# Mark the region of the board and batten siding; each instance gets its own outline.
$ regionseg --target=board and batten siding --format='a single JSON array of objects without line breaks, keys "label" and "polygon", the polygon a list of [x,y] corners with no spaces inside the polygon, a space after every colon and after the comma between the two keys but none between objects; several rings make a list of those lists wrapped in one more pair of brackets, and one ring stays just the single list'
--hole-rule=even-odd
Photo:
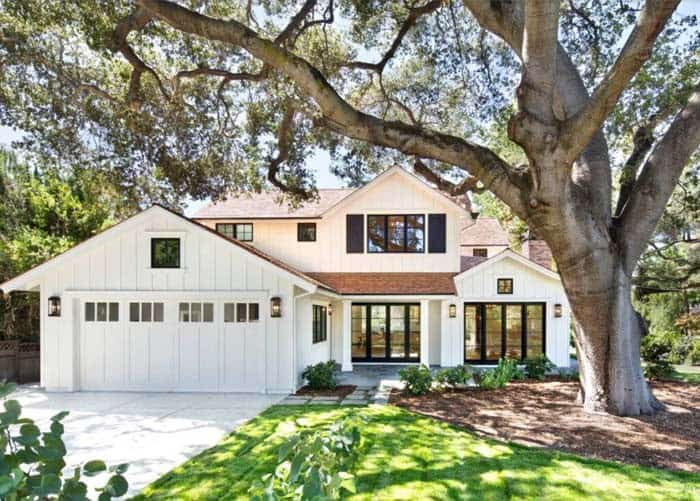
[{"label": "board and batten siding", "polygon": [[[178,364],[197,363],[199,375],[210,369],[200,365],[206,351],[224,346],[223,301],[254,300],[260,303],[260,320],[265,343],[253,343],[254,349],[244,352],[249,362],[265,366],[262,389],[271,392],[286,392],[293,389],[295,380],[293,282],[269,263],[185,220],[158,208],[153,208],[107,231],[98,244],[86,243],[85,247],[45,272],[39,282],[41,294],[41,383],[47,390],[81,390],[81,365],[101,363],[109,370],[104,389],[112,389],[111,381],[139,381],[143,389],[169,389],[158,384],[158,371],[148,371],[147,366],[163,355],[150,348],[155,337],[170,336],[172,343],[156,343],[159,347],[168,346],[172,351],[172,357]],[[86,360],[85,344],[81,342],[84,301],[111,301],[120,303],[119,325],[128,329],[142,327],[128,324],[128,305],[129,301],[161,301],[166,303],[166,321],[163,325],[151,324],[152,329],[141,332],[148,340],[112,333],[115,326],[104,323],[109,360]],[[208,333],[201,332],[195,340],[183,335],[177,320],[177,304],[181,302],[215,301],[215,320]],[[150,237],[178,237],[182,239],[181,269],[150,269]],[[62,317],[48,317],[47,298],[54,295],[62,298]],[[269,299],[272,295],[282,297],[283,318],[269,318]],[[213,391],[230,389],[220,374],[207,377],[206,389]],[[126,359],[135,352],[126,348],[133,340],[141,343],[141,361]],[[196,383],[189,385],[190,389],[199,389]]]},{"label": "board and batten siding", "polygon": [[[302,271],[315,272],[458,272],[460,268],[460,231],[470,216],[428,187],[417,185],[399,173],[376,181],[337,209],[318,219],[278,219],[274,220],[258,219],[251,220],[239,219],[201,220],[200,222],[214,229],[217,223],[236,222],[251,222],[254,228],[252,245]],[[368,214],[425,214],[425,253],[366,253],[367,227]],[[445,253],[428,253],[428,245],[430,229],[429,214],[445,214]],[[363,215],[364,252],[347,252],[347,214]],[[318,225],[316,242],[297,242],[297,226],[298,222],[314,222]]]},{"label": "board and batten siding", "polygon": [[[445,366],[454,366],[464,363],[464,303],[477,302],[475,303],[541,302],[546,304],[546,353],[549,359],[559,367],[568,367],[570,362],[569,351],[569,327],[570,321],[568,304],[564,289],[560,281],[535,270],[513,259],[507,257],[492,264],[484,263],[477,268],[455,278],[458,297],[455,301],[442,301],[442,331],[441,364]],[[497,278],[513,278],[513,294],[497,294]],[[455,318],[450,318],[448,312],[449,304],[457,304],[457,314]],[[562,304],[563,315],[558,318],[554,317],[554,304]]]}]

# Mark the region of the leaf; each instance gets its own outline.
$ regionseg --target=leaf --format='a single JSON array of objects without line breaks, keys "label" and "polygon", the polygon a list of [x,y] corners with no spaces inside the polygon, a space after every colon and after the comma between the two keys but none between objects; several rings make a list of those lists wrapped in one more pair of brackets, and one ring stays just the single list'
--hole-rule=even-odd
[{"label": "leaf", "polygon": [[125,477],[121,475],[113,475],[109,480],[107,484],[106,489],[111,493],[113,497],[120,497],[125,495],[128,490],[128,483]]},{"label": "leaf", "polygon": [[41,476],[40,489],[43,495],[56,494],[60,491],[61,487],[61,480],[58,475],[50,473]]},{"label": "leaf", "polygon": [[109,468],[109,472],[116,473],[121,475],[127,472],[129,465],[128,463],[123,463],[116,465]]},{"label": "leaf", "polygon": [[356,493],[356,484],[354,475],[346,472],[339,472],[338,474],[342,481],[340,487],[346,490],[351,493]]},{"label": "leaf", "polygon": [[61,499],[67,501],[87,501],[87,486],[82,482],[72,479],[68,479],[65,483],[63,489],[61,493]]},{"label": "leaf", "polygon": [[316,499],[322,495],[322,491],[320,473],[318,467],[314,466],[310,470],[303,488],[303,497],[306,499]]},{"label": "leaf", "polygon": [[12,382],[5,382],[1,384],[0,385],[0,398],[4,398],[8,395],[16,391],[17,385],[16,383]]},{"label": "leaf", "polygon": [[20,428],[20,433],[23,437],[27,438],[31,438],[35,440],[41,435],[41,432],[37,425],[33,424],[23,424]]},{"label": "leaf", "polygon": [[59,436],[63,435],[64,431],[64,427],[62,423],[58,421],[52,421],[50,428],[52,434]]},{"label": "leaf", "polygon": [[295,483],[297,480],[304,464],[305,458],[303,454],[299,453],[293,458],[291,465],[289,479],[290,483]]},{"label": "leaf", "polygon": [[85,463],[82,468],[84,474],[89,477],[95,476],[107,470],[107,467],[104,461],[100,460],[93,460]]},{"label": "leaf", "polygon": [[51,421],[58,422],[62,421],[63,419],[69,415],[69,412],[67,411],[62,411],[52,417],[51,416]]}]

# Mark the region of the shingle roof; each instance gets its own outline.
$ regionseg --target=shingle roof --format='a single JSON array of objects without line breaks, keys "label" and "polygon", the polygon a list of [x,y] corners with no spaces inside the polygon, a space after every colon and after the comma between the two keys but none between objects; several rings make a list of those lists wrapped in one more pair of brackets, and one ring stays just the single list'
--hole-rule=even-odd
[{"label": "shingle roof", "polygon": [[460,272],[465,271],[487,260],[487,257],[477,256],[460,256]]},{"label": "shingle roof", "polygon": [[196,219],[229,218],[233,219],[262,218],[300,218],[319,217],[326,211],[354,191],[356,189],[318,189],[318,200],[308,202],[295,209],[290,208],[287,202],[280,203],[280,191],[270,191],[243,195],[212,203],[198,210],[191,218]]},{"label": "shingle roof", "polygon": [[315,279],[331,288],[339,294],[355,294],[359,295],[386,294],[410,295],[415,294],[456,294],[453,278],[457,273],[369,273],[363,272],[353,273],[305,272],[306,275]]},{"label": "shingle roof", "polygon": [[462,229],[460,241],[461,245],[480,246],[505,246],[509,245],[507,233],[503,229],[497,219],[493,218],[478,217],[473,224]]}]

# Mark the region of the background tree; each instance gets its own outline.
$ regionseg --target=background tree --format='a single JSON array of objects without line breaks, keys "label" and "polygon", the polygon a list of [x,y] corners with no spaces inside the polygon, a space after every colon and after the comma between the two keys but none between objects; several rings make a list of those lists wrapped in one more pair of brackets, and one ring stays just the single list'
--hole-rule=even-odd
[{"label": "background tree", "polygon": [[[332,151],[335,171],[357,182],[387,163],[413,164],[416,172],[455,196],[475,188],[489,189],[550,246],[558,265],[575,319],[584,409],[630,415],[653,412],[658,406],[643,378],[639,357],[641,325],[630,298],[632,275],[684,167],[700,142],[700,89],[698,79],[698,36],[695,17],[673,16],[678,0],[622,2],[611,0],[493,0],[410,0],[394,2],[342,0],[264,1],[183,0],[87,1],[2,0],[0,43],[0,118],[28,133],[23,146],[42,156],[88,165],[120,177],[124,186],[137,187],[141,179],[156,179],[164,194],[218,197],[230,189],[239,192],[259,188],[266,180],[299,201],[313,196],[313,179],[304,162],[318,147]],[[485,131],[516,96],[516,104],[507,126],[509,141],[519,148],[527,161],[515,165],[482,144]],[[612,180],[615,164],[622,163],[620,196],[613,207]]]}]

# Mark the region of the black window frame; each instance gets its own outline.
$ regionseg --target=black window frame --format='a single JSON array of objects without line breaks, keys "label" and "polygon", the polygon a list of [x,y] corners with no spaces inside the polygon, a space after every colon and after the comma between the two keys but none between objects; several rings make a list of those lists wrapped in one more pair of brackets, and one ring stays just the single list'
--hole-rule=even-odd
[{"label": "black window frame", "polygon": [[[364,356],[351,356],[352,362],[363,363],[382,363],[391,364],[414,363],[420,362],[421,352],[420,340],[418,347],[418,357],[410,357],[411,311],[411,307],[418,307],[419,337],[429,334],[422,331],[421,316],[423,313],[420,308],[420,303],[411,302],[405,303],[391,302],[387,303],[381,302],[352,302],[351,307],[361,307],[364,311],[362,318],[364,320],[365,350]],[[372,316],[371,312],[373,307],[381,307],[385,308],[385,323],[384,327],[385,345],[385,352],[383,357],[372,356],[372,339],[371,332]],[[390,312],[392,307],[403,307],[404,341],[404,357],[391,357],[391,343],[390,339],[392,318]]]},{"label": "black window frame", "polygon": [[[513,278],[497,278],[497,286],[496,291],[498,295],[512,295],[514,288]],[[509,289],[501,293],[501,284],[509,284]]]},{"label": "black window frame", "polygon": [[[232,238],[242,242],[252,242],[254,238],[254,223],[243,223],[239,222],[237,223],[216,223],[215,230],[222,235],[228,238]],[[239,226],[250,226],[250,239],[244,239],[240,238],[239,233]],[[226,232],[221,230],[225,227],[231,227],[232,231]]]},{"label": "black window frame", "polygon": [[[425,214],[367,214],[366,223],[366,238],[367,252],[373,254],[424,254],[426,251],[426,218]],[[389,250],[389,217],[399,217],[403,218],[403,250]],[[408,230],[407,219],[410,217],[418,217],[422,218],[422,223],[420,227],[423,235],[422,240],[422,245],[420,250],[408,250]],[[383,218],[384,222],[384,243],[380,250],[373,250],[370,234],[370,220],[373,218]]]},{"label": "black window frame", "polygon": [[[314,222],[297,222],[297,242],[316,242],[317,238],[317,224]],[[309,235],[305,232],[304,228],[308,229],[312,229],[313,233],[313,238],[303,238],[301,237]]]},{"label": "black window frame", "polygon": [[472,249],[472,256],[475,257],[483,257],[487,258],[488,256],[488,248],[484,247],[476,247]]},{"label": "black window frame", "polygon": [[[151,240],[151,268],[156,269],[180,269],[182,262],[182,242],[180,238],[176,237],[152,237]],[[160,264],[156,263],[155,256],[156,245],[161,242],[177,242],[178,247],[177,260],[177,265],[165,264]]]},{"label": "black window frame", "polygon": [[315,344],[327,341],[327,307],[322,305],[312,304],[312,343]]}]

